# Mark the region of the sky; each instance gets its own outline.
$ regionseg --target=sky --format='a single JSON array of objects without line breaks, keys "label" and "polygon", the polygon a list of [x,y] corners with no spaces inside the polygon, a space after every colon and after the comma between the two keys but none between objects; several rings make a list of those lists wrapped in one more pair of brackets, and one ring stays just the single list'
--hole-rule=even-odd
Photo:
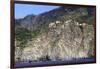
[{"label": "sky", "polygon": [[52,10],[59,7],[60,6],[56,6],[42,5],[36,5],[30,4],[32,5],[28,4],[15,4],[15,17],[16,19],[25,17],[26,16],[32,14],[38,15],[39,14]]}]

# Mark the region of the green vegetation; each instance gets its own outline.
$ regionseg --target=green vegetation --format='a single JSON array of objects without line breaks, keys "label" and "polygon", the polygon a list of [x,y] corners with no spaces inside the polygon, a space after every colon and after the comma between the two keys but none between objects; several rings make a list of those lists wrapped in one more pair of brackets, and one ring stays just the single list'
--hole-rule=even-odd
[{"label": "green vegetation", "polygon": [[34,38],[41,32],[37,31],[35,31],[31,33],[32,38]]},{"label": "green vegetation", "polygon": [[85,22],[86,23],[90,25],[94,24],[95,20],[94,22],[95,19],[93,15],[91,16],[81,16],[76,19],[78,22],[83,23]]},{"label": "green vegetation", "polygon": [[16,32],[15,35],[16,35],[16,39],[19,41],[24,41],[28,39],[30,39],[31,34],[30,31],[29,31],[26,29],[22,28],[18,28],[15,32]]},{"label": "green vegetation", "polygon": [[90,24],[90,25],[95,23],[95,18],[96,17],[92,16],[87,19],[87,23]]},{"label": "green vegetation", "polygon": [[15,31],[15,36],[16,40],[20,42],[20,48],[23,49],[26,45],[27,41],[31,38],[31,34],[30,31],[26,30],[28,29],[22,28],[17,28]]},{"label": "green vegetation", "polygon": [[32,32],[24,28],[17,28],[15,31],[15,36],[16,40],[20,42],[20,45],[23,49],[24,48],[27,42],[33,38],[34,38],[41,32],[37,31]]}]

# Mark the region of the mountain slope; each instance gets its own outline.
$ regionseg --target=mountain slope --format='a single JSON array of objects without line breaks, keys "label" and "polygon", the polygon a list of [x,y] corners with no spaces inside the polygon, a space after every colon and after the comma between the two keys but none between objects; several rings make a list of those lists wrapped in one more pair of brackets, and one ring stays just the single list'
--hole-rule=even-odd
[{"label": "mountain slope", "polygon": [[[94,19],[93,11],[94,11],[92,7],[92,11],[87,8],[83,8],[77,7],[76,8],[70,7],[59,7],[59,8],[52,10],[48,12],[43,13],[39,15],[32,15],[28,16],[23,19],[18,20],[15,22],[17,22],[15,26],[16,35],[15,41],[16,43],[15,47],[16,51],[15,54],[15,58],[16,62],[24,61],[22,62],[31,61],[45,61],[49,60],[53,61],[62,60],[68,60],[84,58],[89,58],[94,56],[94,33],[93,22],[92,24],[90,20],[91,20],[90,15],[92,18],[92,23]],[[88,19],[82,20],[85,17]]]}]

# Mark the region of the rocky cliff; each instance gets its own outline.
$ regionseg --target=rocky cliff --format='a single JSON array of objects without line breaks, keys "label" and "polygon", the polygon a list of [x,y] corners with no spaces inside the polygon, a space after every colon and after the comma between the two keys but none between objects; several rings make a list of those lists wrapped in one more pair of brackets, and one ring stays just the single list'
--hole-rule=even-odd
[{"label": "rocky cliff", "polygon": [[15,58],[16,62],[20,62],[21,61],[25,62],[30,61],[46,61],[69,60],[77,59],[88,58],[94,57],[94,29],[93,25],[94,21],[94,17],[93,12],[94,14],[94,8],[85,8],[75,7],[77,8],[69,7],[60,7],[58,8],[45,13],[38,15],[32,15],[26,16],[26,17],[22,19],[16,20],[15,29],[15,49]]}]

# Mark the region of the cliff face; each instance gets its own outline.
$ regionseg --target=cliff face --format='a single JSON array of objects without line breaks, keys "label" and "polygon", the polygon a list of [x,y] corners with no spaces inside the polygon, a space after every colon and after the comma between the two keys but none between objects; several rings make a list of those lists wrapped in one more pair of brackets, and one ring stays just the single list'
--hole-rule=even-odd
[{"label": "cliff face", "polygon": [[[20,21],[18,26],[17,24],[16,26],[18,27],[14,30],[17,32],[15,36],[16,36],[15,43],[15,58],[16,62],[24,61],[22,62],[31,61],[45,61],[52,60],[50,61],[64,60],[68,60],[84,58],[90,58],[90,56],[94,57],[94,28],[92,23],[87,23],[89,21],[83,20],[84,21],[79,20],[79,19],[83,17],[87,17],[89,20],[88,13],[89,12],[86,7],[82,9],[80,8],[74,8],[74,9],[71,7],[64,8],[66,7],[62,7],[58,8],[48,12],[36,16],[32,16]],[[24,32],[18,30],[22,30],[19,28],[24,28]],[[89,16],[93,16],[92,14],[90,15],[89,13]],[[19,34],[23,32],[25,34]],[[82,22],[86,22],[84,23]]]}]

